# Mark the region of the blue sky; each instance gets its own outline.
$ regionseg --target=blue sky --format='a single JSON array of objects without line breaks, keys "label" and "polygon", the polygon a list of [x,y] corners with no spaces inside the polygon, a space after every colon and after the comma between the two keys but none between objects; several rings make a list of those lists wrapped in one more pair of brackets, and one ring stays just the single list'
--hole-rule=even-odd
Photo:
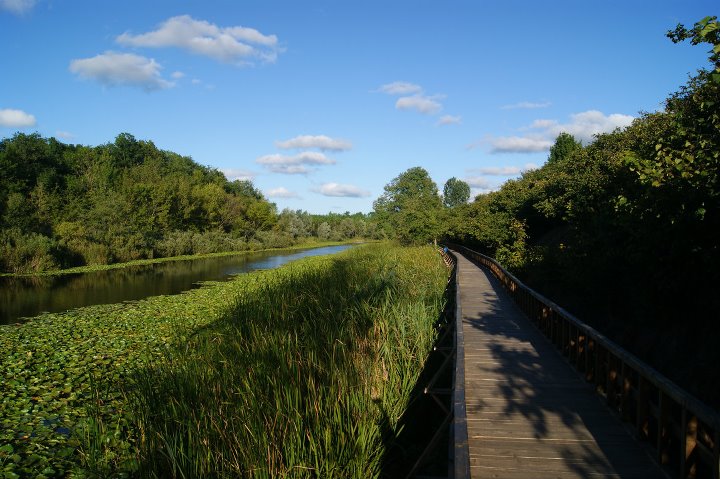
[{"label": "blue sky", "polygon": [[524,169],[541,166],[557,133],[567,130],[586,142],[596,133],[627,125],[640,112],[661,109],[663,100],[687,80],[688,74],[708,65],[705,46],[674,45],[663,34],[680,22],[688,25],[719,10],[716,1],[512,1],[248,1],[128,0],[121,2],[78,0],[0,0],[0,137],[10,137],[17,131],[53,136],[64,142],[95,145],[111,142],[122,131],[226,172],[229,178],[248,178],[281,208],[302,209],[313,213],[371,211],[373,202],[393,178],[413,165],[426,168],[440,188],[452,176],[469,181],[475,193],[494,189]]}]

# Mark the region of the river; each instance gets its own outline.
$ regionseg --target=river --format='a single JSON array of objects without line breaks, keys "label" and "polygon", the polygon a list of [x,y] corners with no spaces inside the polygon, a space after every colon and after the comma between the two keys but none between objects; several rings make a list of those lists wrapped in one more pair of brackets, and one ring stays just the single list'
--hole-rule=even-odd
[{"label": "river", "polygon": [[291,261],[305,257],[331,254],[346,250],[353,245],[340,245],[301,250],[293,250],[246,253],[231,256],[175,261],[96,272],[38,277],[0,277],[0,325],[21,322],[45,312],[59,312],[89,305],[115,303],[160,295],[169,295],[199,287],[202,281],[225,281],[236,275],[256,270],[277,268]]}]

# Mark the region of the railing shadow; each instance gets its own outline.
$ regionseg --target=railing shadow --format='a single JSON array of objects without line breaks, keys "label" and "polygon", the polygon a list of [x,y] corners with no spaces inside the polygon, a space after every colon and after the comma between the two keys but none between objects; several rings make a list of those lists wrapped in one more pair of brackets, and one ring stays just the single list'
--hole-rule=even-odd
[{"label": "railing shadow", "polygon": [[[539,476],[563,469],[571,471],[581,477],[608,475],[615,477],[668,477],[654,466],[644,448],[635,442],[624,427],[595,394],[593,388],[574,371],[548,340],[541,336],[494,276],[486,274],[493,291],[484,292],[474,298],[481,314],[464,309],[464,324],[472,328],[466,335],[466,344],[473,329],[482,333],[482,343],[473,367],[466,354],[466,381],[481,391],[480,398],[467,402],[468,418],[476,418],[473,433],[482,440],[494,459],[483,464],[483,458],[477,458],[477,466],[490,469],[500,467],[511,470],[520,466],[532,468]],[[488,415],[493,415],[493,421],[486,419]]]}]

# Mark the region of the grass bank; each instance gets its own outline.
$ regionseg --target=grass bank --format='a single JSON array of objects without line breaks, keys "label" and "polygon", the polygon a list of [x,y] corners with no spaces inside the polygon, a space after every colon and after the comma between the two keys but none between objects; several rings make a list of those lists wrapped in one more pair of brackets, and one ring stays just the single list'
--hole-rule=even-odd
[{"label": "grass bank", "polygon": [[47,315],[20,326],[0,328],[0,350],[8,351],[0,360],[3,388],[0,410],[0,474],[7,478],[22,477],[109,476],[124,477],[374,477],[379,474],[382,455],[397,433],[398,423],[434,337],[433,323],[441,310],[447,273],[432,248],[401,249],[384,245],[370,245],[332,256],[304,259],[277,270],[257,272],[175,296],[157,297],[131,303],[95,306],[60,314]]},{"label": "grass bank", "polygon": [[364,243],[369,241],[354,241],[308,241],[291,246],[280,248],[275,248],[253,249],[238,251],[233,251],[176,256],[137,260],[121,263],[81,266],[57,270],[31,273],[0,273],[0,277],[34,277],[57,276],[68,274],[86,273],[119,269],[136,266],[141,266],[169,262],[231,256],[244,255],[268,251],[293,251],[303,249],[359,243]]}]

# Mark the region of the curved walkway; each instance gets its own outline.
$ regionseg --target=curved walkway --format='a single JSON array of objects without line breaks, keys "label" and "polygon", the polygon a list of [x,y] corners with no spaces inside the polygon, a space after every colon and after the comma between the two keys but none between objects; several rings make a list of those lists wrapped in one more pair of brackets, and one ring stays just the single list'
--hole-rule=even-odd
[{"label": "curved walkway", "polygon": [[664,472],[595,393],[590,385],[579,376],[549,342],[524,316],[491,273],[475,265],[456,251],[464,343],[465,395],[471,478],[668,478]]}]

